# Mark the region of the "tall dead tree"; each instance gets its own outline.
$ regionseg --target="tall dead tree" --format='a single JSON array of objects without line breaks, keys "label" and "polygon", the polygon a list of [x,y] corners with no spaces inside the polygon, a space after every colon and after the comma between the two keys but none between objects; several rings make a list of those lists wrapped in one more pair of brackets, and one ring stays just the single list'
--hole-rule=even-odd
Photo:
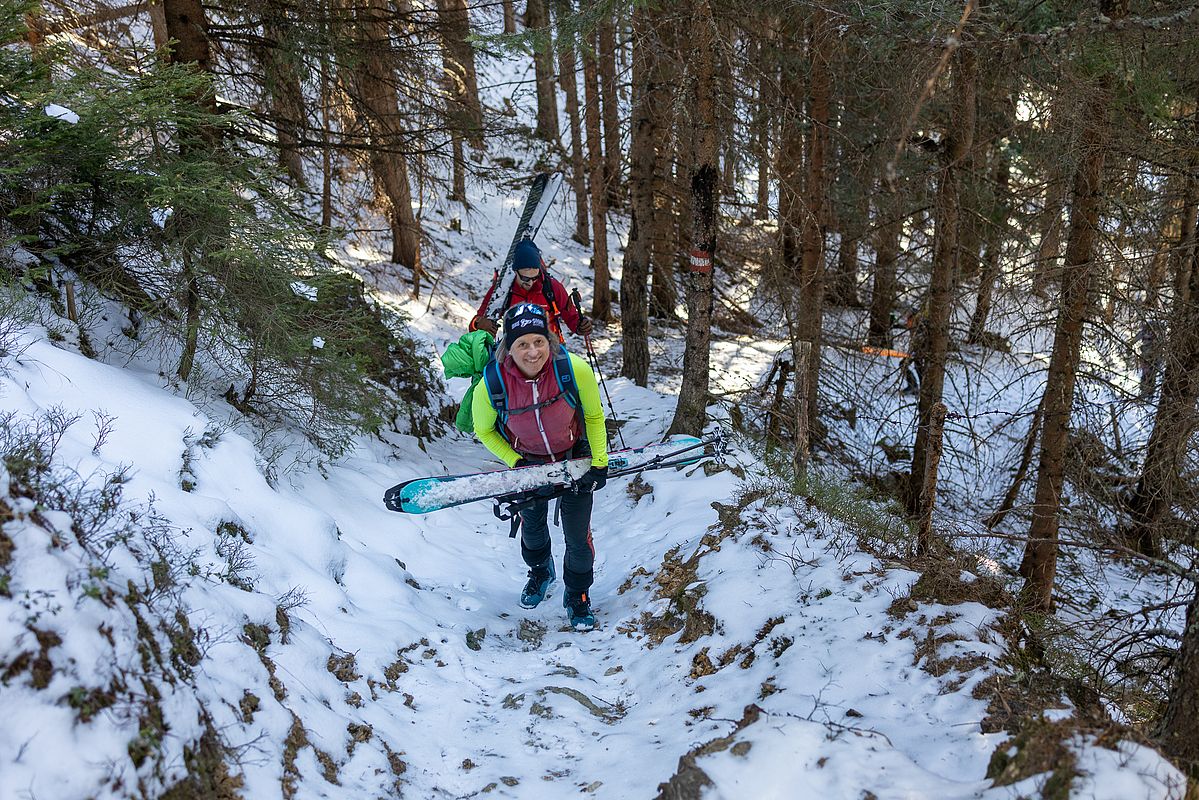
[{"label": "tall dead tree", "polygon": [[669,99],[669,87],[664,83],[661,65],[663,45],[660,36],[661,10],[654,6],[634,6],[632,18],[633,38],[631,139],[630,156],[630,191],[631,221],[624,257],[620,287],[621,322],[623,351],[621,374],[641,386],[647,385],[649,363],[648,340],[648,282],[655,227],[655,205],[654,188],[660,179],[662,159],[659,155],[659,140],[663,133],[663,119]]},{"label": "tall dead tree", "polygon": [[668,433],[700,434],[706,423],[706,409],[709,397],[711,320],[713,297],[713,262],[716,246],[719,181],[714,79],[716,25],[709,0],[702,0],[693,11],[691,22],[689,74],[684,113],[688,115],[687,126],[693,133],[690,174],[691,222],[692,242],[689,261],[687,296],[688,319],[681,384],[675,414]]},{"label": "tall dead tree", "polygon": [[554,85],[554,62],[552,37],[546,0],[528,0],[526,12],[526,28],[535,34],[533,41],[533,59],[537,105],[537,118],[535,135],[549,142],[557,142],[560,135],[558,120],[557,101]]},{"label": "tall dead tree", "polygon": [[930,421],[934,406],[942,401],[946,360],[949,348],[949,324],[953,300],[955,261],[959,220],[959,173],[963,159],[970,150],[974,138],[976,106],[975,98],[977,67],[974,53],[968,47],[956,50],[952,70],[953,98],[950,124],[938,149],[939,174],[933,212],[935,227],[932,272],[919,335],[914,336],[913,349],[921,374],[917,416],[917,428],[906,500],[909,512],[915,514],[919,507],[930,444]]},{"label": "tall dead tree", "polygon": [[[1069,428],[1082,334],[1092,279],[1102,197],[1104,165],[1110,145],[1110,110],[1114,79],[1107,73],[1098,78],[1083,112],[1078,161],[1071,191],[1070,227],[1062,273],[1058,317],[1043,401],[1043,419],[1037,479],[1029,535],[1019,572],[1025,579],[1022,595],[1033,610],[1050,611],[1053,607],[1052,595],[1056,573],[1060,508]],[[1127,0],[1100,0],[1100,11],[1113,19],[1127,15]]]}]

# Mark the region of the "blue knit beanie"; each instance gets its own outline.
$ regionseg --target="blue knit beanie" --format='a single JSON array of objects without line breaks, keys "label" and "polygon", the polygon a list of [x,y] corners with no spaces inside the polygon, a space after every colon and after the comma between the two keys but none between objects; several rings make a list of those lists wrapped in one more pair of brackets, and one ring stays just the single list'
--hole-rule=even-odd
[{"label": "blue knit beanie", "polygon": [[541,254],[539,249],[531,239],[523,239],[518,244],[514,252],[513,269],[515,270],[540,269],[542,265],[541,260]]},{"label": "blue knit beanie", "polygon": [[549,331],[547,315],[545,309],[533,303],[521,303],[507,310],[503,322],[503,338],[505,347],[510,349],[515,340],[521,336],[532,333],[536,333],[549,338]]}]

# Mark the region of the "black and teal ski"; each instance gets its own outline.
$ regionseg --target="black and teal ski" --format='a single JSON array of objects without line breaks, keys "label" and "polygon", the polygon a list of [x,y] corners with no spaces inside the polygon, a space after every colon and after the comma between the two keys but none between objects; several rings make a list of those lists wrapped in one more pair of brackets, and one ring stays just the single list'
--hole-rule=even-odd
[{"label": "black and teal ski", "polygon": [[517,245],[524,239],[534,239],[563,183],[563,175],[559,172],[552,173],[539,173],[533,178],[513,240],[502,264],[496,274],[496,285],[492,292],[490,304],[486,310],[486,316],[492,319],[500,319],[506,309],[505,305],[514,279],[514,272],[512,265]]},{"label": "black and teal ski", "polygon": [[[402,513],[421,514],[476,501],[491,499],[501,502],[510,502],[515,496],[535,494],[544,497],[559,494],[559,490],[569,487],[589,469],[592,459],[586,458],[495,471],[449,476],[435,476],[412,479],[389,488],[384,495],[384,503],[388,509]],[[715,444],[719,450],[719,437],[697,438],[683,435],[668,442],[612,452],[609,456],[609,478],[617,477],[656,468],[692,464],[704,458],[704,445]]]}]

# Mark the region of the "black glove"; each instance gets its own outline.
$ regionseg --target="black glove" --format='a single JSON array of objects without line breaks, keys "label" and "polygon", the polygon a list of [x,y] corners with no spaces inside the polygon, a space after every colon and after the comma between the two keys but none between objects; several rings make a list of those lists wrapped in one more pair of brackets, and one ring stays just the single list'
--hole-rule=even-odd
[{"label": "black glove", "polygon": [[593,329],[593,321],[588,317],[581,315],[577,329],[577,334],[584,336],[590,335]]},{"label": "black glove", "polygon": [[574,488],[575,492],[582,493],[589,493],[601,489],[606,485],[608,472],[608,466],[599,467],[593,466],[579,478],[575,481]]},{"label": "black glove", "polygon": [[513,466],[513,468],[518,468],[522,467],[531,466],[537,463],[530,460],[520,456]]}]

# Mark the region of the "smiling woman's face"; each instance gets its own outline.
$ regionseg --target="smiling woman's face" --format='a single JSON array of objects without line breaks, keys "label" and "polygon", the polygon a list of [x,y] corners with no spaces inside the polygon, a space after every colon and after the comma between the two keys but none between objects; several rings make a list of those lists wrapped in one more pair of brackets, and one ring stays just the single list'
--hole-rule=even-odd
[{"label": "smiling woman's face", "polygon": [[521,336],[514,341],[510,349],[511,354],[517,366],[526,377],[531,379],[537,376],[549,358],[550,352],[550,347],[548,339],[539,333],[530,333]]}]

